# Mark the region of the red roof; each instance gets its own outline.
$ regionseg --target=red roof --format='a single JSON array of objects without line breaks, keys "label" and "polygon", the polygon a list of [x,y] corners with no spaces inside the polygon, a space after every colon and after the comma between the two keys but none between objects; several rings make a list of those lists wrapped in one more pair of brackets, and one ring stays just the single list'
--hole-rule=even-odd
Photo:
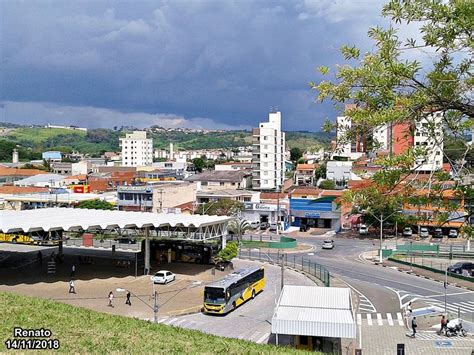
[{"label": "red roof", "polygon": [[47,173],[46,171],[37,169],[29,169],[11,168],[0,166],[0,176],[28,176],[34,176],[39,174],[43,174]]},{"label": "red roof", "polygon": [[194,205],[193,201],[188,202],[184,203],[174,206],[174,208],[180,208],[182,210],[192,210],[194,209]]},{"label": "red roof", "polygon": [[48,188],[38,187],[25,187],[21,186],[3,185],[4,186],[0,186],[0,194],[24,194],[37,193],[48,192],[49,190]]}]

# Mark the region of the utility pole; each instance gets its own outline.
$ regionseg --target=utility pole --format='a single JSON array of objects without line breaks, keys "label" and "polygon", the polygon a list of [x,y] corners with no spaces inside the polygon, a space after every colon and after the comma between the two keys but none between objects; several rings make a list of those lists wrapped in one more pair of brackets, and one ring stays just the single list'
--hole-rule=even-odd
[{"label": "utility pole", "polygon": [[410,272],[412,272],[413,257],[412,244],[414,242],[410,241]]},{"label": "utility pole", "polygon": [[156,291],[154,283],[153,284],[154,302],[153,310],[154,314],[154,323],[158,323],[158,312],[157,295],[157,291]]},{"label": "utility pole", "polygon": [[276,233],[278,237],[280,230],[280,195],[280,186],[278,186],[277,189],[277,226]]},{"label": "utility pole", "polygon": [[283,289],[284,285],[284,254],[281,254],[280,259],[281,257],[281,290]]},{"label": "utility pole", "polygon": [[144,274],[147,275],[149,274],[150,268],[150,248],[149,233],[149,229],[147,226],[145,229],[145,267]]},{"label": "utility pole", "polygon": [[383,241],[383,213],[381,213],[380,220],[380,254],[379,259],[381,264],[383,261],[382,245]]},{"label": "utility pole", "polygon": [[445,291],[444,300],[444,305],[445,315],[447,315],[447,284],[448,286],[447,273],[448,267],[449,266],[445,265],[445,278],[444,287]]}]

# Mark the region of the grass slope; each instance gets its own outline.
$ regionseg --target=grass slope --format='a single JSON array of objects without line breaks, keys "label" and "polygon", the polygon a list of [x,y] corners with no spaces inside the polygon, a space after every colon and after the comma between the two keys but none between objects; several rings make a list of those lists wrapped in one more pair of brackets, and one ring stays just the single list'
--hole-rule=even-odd
[{"label": "grass slope", "polygon": [[1,315],[0,335],[2,346],[0,352],[6,351],[3,344],[6,339],[12,338],[13,328],[17,326],[28,329],[45,327],[53,332],[51,339],[58,339],[60,343],[60,351],[71,353],[105,353],[118,352],[141,353],[265,353],[303,353],[294,349],[267,345],[261,345],[241,340],[208,335],[198,331],[176,328],[120,316],[114,316],[44,299],[32,298],[4,292],[0,292],[0,309]]},{"label": "grass slope", "polygon": [[70,130],[57,128],[37,128],[21,127],[23,128],[18,128],[11,132],[8,136],[13,138],[18,141],[28,141],[34,144],[39,144],[53,137],[60,135],[72,135],[81,137],[85,137],[86,132],[77,130],[77,131]]}]

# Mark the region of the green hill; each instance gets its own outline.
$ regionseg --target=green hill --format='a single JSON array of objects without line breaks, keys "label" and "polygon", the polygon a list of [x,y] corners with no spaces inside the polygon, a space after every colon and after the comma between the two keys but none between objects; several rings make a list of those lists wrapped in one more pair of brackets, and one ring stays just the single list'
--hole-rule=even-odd
[{"label": "green hill", "polygon": [[4,292],[0,292],[0,311],[2,315],[0,330],[1,345],[0,352],[6,352],[4,342],[8,339],[13,339],[13,327],[20,327],[28,329],[46,328],[52,331],[51,339],[57,339],[61,342],[59,351],[70,353],[110,353],[114,352],[127,353],[206,353],[233,354],[264,353],[268,354],[285,353],[305,353],[294,349],[265,345],[261,345],[242,340],[212,336],[198,331],[176,328],[120,316],[116,316],[84,309],[61,303],[43,299],[32,298]]},{"label": "green hill", "polygon": [[[20,159],[25,161],[35,159],[41,159],[41,152],[48,150],[57,150],[67,153],[75,151],[97,157],[107,151],[119,151],[119,138],[127,133],[108,129],[92,129],[87,132],[53,128],[31,127],[18,127],[0,123],[0,127],[8,127],[4,134],[0,136],[0,161],[11,161],[12,152],[15,147],[19,149]],[[175,149],[182,150],[232,148],[250,145],[252,140],[250,131],[191,132],[187,131],[154,131],[148,135],[153,138],[155,149],[168,149],[170,143],[174,143]],[[302,149],[317,148],[328,145],[332,136],[319,132],[286,132],[288,148],[298,147]]]}]

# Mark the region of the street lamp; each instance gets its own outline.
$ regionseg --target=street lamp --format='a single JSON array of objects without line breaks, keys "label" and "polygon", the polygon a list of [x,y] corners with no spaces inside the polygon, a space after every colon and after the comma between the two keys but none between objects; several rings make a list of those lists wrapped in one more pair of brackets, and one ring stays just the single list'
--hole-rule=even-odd
[{"label": "street lamp", "polygon": [[153,295],[154,301],[153,306],[150,305],[145,301],[139,297],[139,296],[127,289],[121,288],[116,288],[117,293],[118,292],[128,292],[132,295],[138,299],[148,307],[153,310],[154,318],[153,316],[154,322],[155,323],[159,322],[158,321],[158,312],[157,295],[157,291],[156,291],[154,283],[152,281],[153,289]]},{"label": "street lamp", "polygon": [[403,212],[402,210],[398,210],[385,217],[384,218],[383,212],[381,212],[380,217],[381,218],[379,218],[369,211],[368,210],[364,210],[363,213],[367,213],[371,214],[374,218],[380,222],[380,247],[379,258],[379,262],[382,263],[383,259],[382,253],[383,233],[383,222],[385,221],[393,215],[397,213],[399,213]]}]

